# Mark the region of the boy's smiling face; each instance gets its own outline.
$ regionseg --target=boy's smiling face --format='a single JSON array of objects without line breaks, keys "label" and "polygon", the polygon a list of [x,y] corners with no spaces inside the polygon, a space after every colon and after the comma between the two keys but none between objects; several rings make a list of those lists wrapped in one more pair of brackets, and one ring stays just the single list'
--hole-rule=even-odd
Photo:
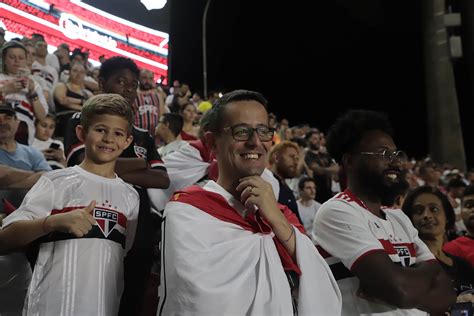
[{"label": "boy's smiling face", "polygon": [[127,120],[124,118],[116,115],[104,114],[95,116],[88,129],[86,131],[80,124],[76,130],[78,138],[85,144],[86,158],[97,164],[104,164],[114,162],[131,143],[133,138],[129,133]]}]

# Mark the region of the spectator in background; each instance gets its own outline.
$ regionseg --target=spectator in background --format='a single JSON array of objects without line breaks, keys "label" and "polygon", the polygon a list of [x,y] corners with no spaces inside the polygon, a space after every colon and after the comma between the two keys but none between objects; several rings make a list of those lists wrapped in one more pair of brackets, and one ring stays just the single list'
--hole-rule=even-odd
[{"label": "spectator in background", "polygon": [[48,54],[47,47],[47,43],[43,41],[39,40],[35,42],[36,55],[35,60],[32,64],[31,68],[32,74],[36,74],[45,79],[49,86],[48,91],[52,91],[54,87],[58,81],[58,71],[53,67],[46,63],[46,57]]},{"label": "spectator in background", "polygon": [[474,185],[470,185],[465,188],[461,202],[461,214],[463,222],[467,230],[466,235],[457,238],[444,244],[443,247],[443,251],[454,256],[462,258],[470,263],[472,268],[474,269]]},{"label": "spectator in background", "polygon": [[323,203],[333,196],[332,187],[332,179],[337,176],[339,170],[338,166],[328,154],[320,150],[320,142],[321,140],[319,131],[313,130],[306,134],[305,140],[306,140],[309,149],[306,151],[305,160],[307,167],[313,172],[313,176],[316,182],[318,189],[317,202]]},{"label": "spectator in background", "polygon": [[[15,179],[10,185],[23,183],[25,186],[25,181],[29,181],[28,186],[34,183],[30,177],[37,179],[41,172],[52,170],[40,151],[32,147],[21,144],[15,141],[15,135],[20,121],[16,118],[16,111],[8,104],[0,104],[0,165],[14,168],[34,173],[22,179]],[[23,252],[14,252],[4,256],[0,255],[0,311],[9,315],[20,315],[31,277],[31,269],[28,260]],[[12,176],[19,176],[19,174],[8,169],[7,175]],[[26,192],[21,192],[18,199],[22,200]]]},{"label": "spectator in background", "polygon": [[278,201],[279,203],[287,206],[296,216],[301,223],[302,222],[295,197],[290,187],[286,184],[285,180],[294,178],[300,175],[298,168],[299,157],[299,148],[297,144],[289,141],[285,141],[273,146],[269,152],[269,168],[279,183],[279,192]]},{"label": "spectator in background", "polygon": [[6,32],[4,28],[2,27],[0,27],[0,49],[6,41],[5,38],[5,32]]},{"label": "spectator in background", "polygon": [[61,43],[57,48],[56,52],[54,53],[57,57],[60,65],[59,76],[60,78],[61,73],[66,70],[70,71],[70,61],[71,63],[70,54],[70,48],[68,44],[64,43]]},{"label": "spectator in background", "polygon": [[91,92],[85,88],[85,70],[84,65],[78,62],[73,62],[68,79],[68,82],[60,82],[55,86],[54,93],[56,112],[58,123],[57,129],[58,131],[57,135],[63,138],[67,123],[74,113],[80,112],[85,101],[92,96]]},{"label": "spectator in background", "polygon": [[341,289],[343,300],[343,315],[365,314],[394,315],[423,315],[420,310],[439,315],[444,314],[455,300],[455,295],[450,280],[442,270],[427,246],[421,241],[408,217],[400,210],[382,208],[382,198],[392,189],[393,185],[401,180],[400,165],[406,155],[397,149],[392,137],[393,131],[386,117],[381,113],[362,110],[348,111],[334,123],[327,136],[327,148],[329,153],[345,170],[348,186],[346,190],[323,204],[316,215],[312,235],[328,262]]},{"label": "spectator in background", "polygon": [[135,122],[135,126],[148,130],[151,135],[154,135],[155,129],[161,117],[165,111],[164,99],[160,93],[158,93],[154,80],[154,73],[145,69],[140,69],[139,84],[137,92],[137,96],[132,105],[132,109],[134,113]]},{"label": "spectator in background", "polygon": [[[56,55],[47,52],[45,59],[47,65],[48,65],[54,68],[59,75],[60,69],[59,61]],[[47,43],[43,35],[38,33],[33,33],[31,36],[31,42],[32,40],[34,46],[36,47],[36,43],[40,41]]]},{"label": "spectator in background", "polygon": [[[452,280],[458,296],[457,301],[462,302],[466,300],[467,295],[462,293],[468,290],[474,290],[474,270],[469,263],[461,258],[448,254],[443,251],[443,246],[449,238],[450,232],[454,231],[455,216],[454,211],[446,195],[435,188],[430,186],[421,186],[409,193],[403,205],[403,210],[411,220],[418,231],[420,237],[426,244],[446,272]],[[469,294],[470,302],[474,302],[473,296]]]},{"label": "spectator in background", "polygon": [[183,127],[180,136],[182,140],[191,141],[198,139],[199,129],[199,125],[194,124],[197,117],[197,109],[192,103],[188,102],[182,106],[182,110],[180,112],[183,118]]},{"label": "spectator in background", "polygon": [[15,139],[15,134],[18,128],[19,123],[16,112],[9,104],[0,104],[0,150],[0,164],[5,165],[24,170],[35,171],[50,171],[51,169],[40,151],[32,147],[18,143]]},{"label": "spectator in background", "polygon": [[422,180],[421,185],[428,185],[435,188],[440,188],[440,180],[441,176],[440,172],[437,171],[437,167],[436,164],[430,161],[425,161],[419,168],[419,176],[421,180]]},{"label": "spectator in background", "polygon": [[66,167],[67,165],[66,159],[64,153],[64,147],[63,143],[59,140],[52,138],[54,134],[56,127],[56,119],[54,115],[48,114],[45,119],[41,120],[37,120],[35,123],[36,130],[35,131],[35,138],[31,146],[41,151],[52,169],[61,169]]},{"label": "spectator in background", "polygon": [[177,138],[182,130],[183,123],[183,119],[181,115],[174,113],[164,113],[161,118],[155,130],[155,137],[161,141],[165,144],[157,149],[162,158],[184,146],[187,142]]},{"label": "spectator in background", "polygon": [[18,128],[16,139],[23,144],[32,144],[34,137],[34,120],[44,118],[48,112],[48,105],[44,97],[43,91],[39,84],[34,81],[32,77],[28,72],[26,61],[28,53],[24,45],[19,42],[13,41],[5,43],[2,49],[2,74],[0,74],[0,91],[3,95],[4,102],[10,105],[17,113],[17,119],[21,122]]},{"label": "spectator in background", "polygon": [[447,184],[446,188],[447,192],[447,196],[454,210],[456,217],[455,228],[458,234],[462,234],[466,232],[466,228],[462,219],[461,214],[461,199],[464,194],[464,191],[467,186],[467,184],[458,176],[451,179]]},{"label": "spectator in background", "polygon": [[27,50],[26,68],[32,73],[32,78],[35,82],[39,84],[43,91],[43,94],[48,104],[48,112],[55,113],[55,108],[53,96],[53,88],[50,83],[49,83],[43,78],[39,72],[35,72],[34,74],[31,72],[32,66],[35,61],[36,57],[36,49],[34,45],[29,41],[25,41],[24,45]]},{"label": "spectator in background", "polygon": [[315,201],[317,190],[316,183],[313,178],[308,177],[304,177],[300,179],[298,186],[299,188],[299,198],[297,201],[298,206],[298,210],[302,220],[302,223],[308,236],[310,236],[312,230],[314,218],[317,212],[321,205],[320,203]]}]

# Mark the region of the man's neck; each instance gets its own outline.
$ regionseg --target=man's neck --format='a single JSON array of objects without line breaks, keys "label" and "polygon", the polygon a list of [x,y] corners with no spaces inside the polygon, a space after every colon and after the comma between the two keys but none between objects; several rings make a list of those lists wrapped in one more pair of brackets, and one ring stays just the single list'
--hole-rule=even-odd
[{"label": "man's neck", "polygon": [[37,62],[44,66],[46,65],[46,56],[42,57],[37,56],[36,59]]},{"label": "man's neck", "polygon": [[309,207],[311,205],[311,201],[313,201],[312,199],[308,199],[304,198],[304,199],[300,197],[300,199],[298,201],[303,205],[307,207]]},{"label": "man's neck", "polygon": [[16,149],[17,145],[15,140],[0,140],[0,149],[2,149],[8,152],[14,152]]},{"label": "man's neck", "polygon": [[375,194],[363,188],[361,188],[357,185],[354,184],[349,181],[348,187],[351,192],[364,203],[367,209],[375,215],[379,217],[383,217],[381,211],[381,198],[376,196],[375,195]]},{"label": "man's neck", "polygon": [[80,164],[80,167],[89,172],[107,178],[115,178],[115,165],[116,161],[114,161],[107,163],[102,164],[98,164],[85,157],[84,161]]}]

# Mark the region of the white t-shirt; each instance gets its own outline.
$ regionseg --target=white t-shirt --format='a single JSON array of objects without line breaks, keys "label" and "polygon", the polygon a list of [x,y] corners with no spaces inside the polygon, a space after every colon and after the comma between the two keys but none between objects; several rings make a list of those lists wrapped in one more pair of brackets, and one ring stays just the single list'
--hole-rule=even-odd
[{"label": "white t-shirt", "polygon": [[[48,149],[52,143],[58,144],[59,148],[63,150],[64,153],[64,147],[63,143],[59,140],[54,139],[50,138],[48,140],[44,141],[34,138],[33,142],[31,145],[32,147],[37,149],[41,151]],[[64,168],[66,166],[64,166],[57,161],[53,160],[47,160],[48,164],[54,169]]]},{"label": "white t-shirt", "polygon": [[93,200],[97,201],[93,214],[97,222],[85,237],[77,238],[70,234],[55,232],[43,237],[24,308],[24,315],[117,315],[123,287],[123,260],[126,250],[130,249],[133,243],[138,213],[139,195],[131,186],[117,177],[113,179],[105,178],[86,171],[78,166],[52,171],[43,175],[28,193],[19,208],[3,220],[3,228],[19,220],[30,220],[85,207]]},{"label": "white t-shirt", "polygon": [[314,200],[312,200],[308,201],[310,205],[308,206],[302,204],[300,200],[297,200],[298,210],[303,225],[307,234],[310,235],[312,230],[313,224],[314,219],[317,212],[321,205],[320,203]]},{"label": "white t-shirt", "polygon": [[385,251],[393,262],[406,267],[422,262],[435,259],[431,252],[418,236],[418,233],[407,216],[400,209],[385,209],[386,220],[378,217],[363,207],[355,196],[346,190],[326,202],[321,206],[316,215],[312,232],[312,240],[323,249],[324,257],[331,268],[340,288],[343,299],[342,315],[427,315],[427,313],[416,309],[404,310],[390,305],[375,303],[362,298],[358,295],[359,279],[352,274],[351,270],[354,264],[358,259],[371,252],[381,250]]}]

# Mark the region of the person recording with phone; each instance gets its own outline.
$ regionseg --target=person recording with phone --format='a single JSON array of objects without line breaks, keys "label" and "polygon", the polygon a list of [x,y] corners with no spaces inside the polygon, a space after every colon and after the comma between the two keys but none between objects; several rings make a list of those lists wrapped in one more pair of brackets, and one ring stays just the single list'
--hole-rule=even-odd
[{"label": "person recording with phone", "polygon": [[197,315],[338,315],[341,311],[341,296],[336,282],[328,266],[305,233],[304,229],[293,212],[287,207],[278,203],[270,183],[266,182],[261,176],[265,169],[275,130],[268,125],[267,101],[260,93],[246,90],[236,90],[226,94],[215,103],[210,113],[208,128],[204,135],[205,140],[217,157],[218,176],[216,181],[210,180],[203,187],[191,186],[176,192],[165,207],[163,225],[161,279],[159,291],[160,301],[157,315],[186,314],[190,311]]},{"label": "person recording with phone", "polygon": [[56,118],[53,114],[49,114],[42,120],[35,120],[35,137],[33,142],[31,146],[41,151],[48,163],[52,169],[61,169],[66,167],[67,163],[64,152],[64,145],[60,140],[52,138],[54,134],[56,127]]},{"label": "person recording with phone", "polygon": [[48,105],[41,86],[33,80],[27,68],[27,48],[21,43],[13,40],[5,43],[2,49],[2,73],[0,73],[0,91],[3,101],[15,110],[18,119],[20,123],[17,132],[15,136],[15,140],[24,145],[31,145],[34,139],[35,130],[34,121],[38,119],[42,120],[48,112]]}]

